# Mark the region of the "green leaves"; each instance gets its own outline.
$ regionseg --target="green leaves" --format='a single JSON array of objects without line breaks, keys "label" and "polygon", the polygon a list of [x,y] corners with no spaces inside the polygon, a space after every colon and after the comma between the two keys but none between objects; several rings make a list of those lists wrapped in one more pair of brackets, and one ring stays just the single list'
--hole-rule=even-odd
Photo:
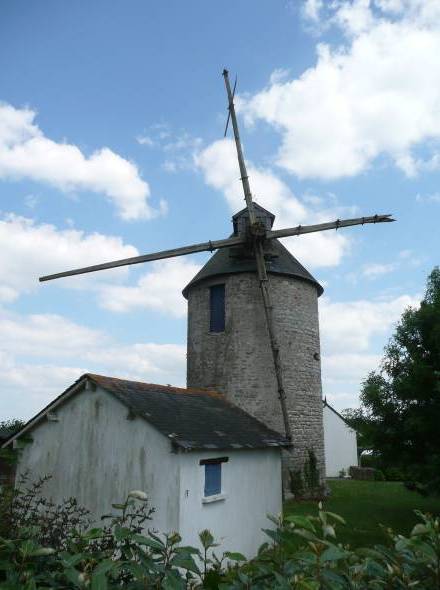
[{"label": "green leaves", "polygon": [[236,562],[242,561],[246,561],[246,557],[242,554],[237,552],[231,552],[227,551],[224,553],[224,557],[232,561],[238,561]]},{"label": "green leaves", "polygon": [[321,560],[324,562],[334,562],[338,561],[342,559],[347,559],[352,553],[342,548],[335,545],[330,545],[321,555]]},{"label": "green leaves", "polygon": [[299,528],[307,530],[311,532],[316,533],[315,527],[312,523],[311,518],[299,515],[288,515],[285,520],[290,523]]},{"label": "green leaves", "polygon": [[440,576],[440,519],[417,512],[420,521],[408,537],[389,533],[389,546],[376,546],[352,551],[335,540],[338,526],[346,523],[339,515],[325,511],[320,504],[315,516],[290,515],[284,521],[271,518],[272,528],[267,529],[268,542],[261,547],[256,557],[249,561],[240,552],[225,552],[219,559],[212,550],[218,546],[213,534],[207,529],[200,532],[200,548],[181,546],[182,539],[178,533],[159,534],[131,525],[128,519],[115,518],[109,528],[95,528],[82,535],[77,533],[68,551],[55,551],[50,547],[44,547],[37,541],[38,527],[22,528],[23,537],[12,539],[0,539],[0,589],[5,590],[120,590],[143,590],[147,588],[166,590],[248,590],[370,590],[419,588],[425,590],[438,587]]},{"label": "green leaves", "polygon": [[199,534],[199,538],[203,548],[206,550],[210,548],[218,546],[218,545],[214,543],[214,538],[210,531],[206,529],[202,530]]},{"label": "green leaves", "polygon": [[425,524],[419,523],[415,525],[411,532],[411,536],[423,535],[429,532],[429,529]]},{"label": "green leaves", "polygon": [[107,578],[105,574],[105,572],[100,572],[98,573],[94,572],[92,576],[90,586],[91,590],[106,590],[108,589],[108,585]]}]

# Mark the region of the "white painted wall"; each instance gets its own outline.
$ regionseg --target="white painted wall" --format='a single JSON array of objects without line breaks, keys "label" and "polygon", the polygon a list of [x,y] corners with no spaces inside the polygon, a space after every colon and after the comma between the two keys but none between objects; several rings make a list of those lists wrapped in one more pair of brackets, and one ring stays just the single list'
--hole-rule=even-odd
[{"label": "white painted wall", "polygon": [[34,442],[26,446],[19,463],[17,475],[29,469],[34,478],[47,474],[54,476],[46,485],[45,494],[56,502],[74,495],[80,504],[90,509],[96,518],[111,511],[111,504],[124,501],[129,491],[136,489],[143,490],[148,494],[155,509],[154,520],[148,524],[163,532],[177,530],[179,523],[179,466],[178,455],[171,453],[170,441],[141,418],[127,420],[128,409],[112,395],[98,388],[95,392],[87,390],[77,394],[57,409],[58,422],[43,421],[30,432]]},{"label": "white painted wall", "polygon": [[338,477],[341,470],[344,469],[347,473],[349,467],[358,465],[356,432],[348,426],[346,422],[331,409],[326,405],[324,405],[323,417],[324,427],[325,456],[327,477]]},{"label": "white painted wall", "polygon": [[[275,526],[267,519],[266,514],[278,515],[282,512],[281,461],[280,450],[274,448],[261,450],[240,450],[213,452],[195,452],[179,455],[181,467],[180,508],[180,531],[185,543],[199,547],[198,534],[202,529],[209,529],[217,540],[221,541],[221,546],[215,550],[218,556],[225,551],[238,551],[249,557],[255,556],[260,545],[271,539],[260,530]],[[213,458],[225,456],[229,458],[228,462],[222,464],[222,492],[226,497],[222,500],[210,503],[203,503],[204,489],[204,466],[199,464],[201,459]]]},{"label": "white painted wall", "polygon": [[[141,418],[127,419],[128,409],[113,396],[98,387],[96,391],[85,390],[73,396],[57,409],[58,422],[43,420],[30,432],[33,442],[25,446],[17,468],[17,476],[29,470],[33,479],[46,474],[53,476],[46,486],[43,494],[57,502],[72,496],[76,497],[79,503],[92,511],[98,526],[100,516],[111,512],[111,504],[123,502],[129,491],[136,489],[145,491],[149,496],[151,505],[156,509],[152,521],[146,523],[148,528],[154,528],[161,532],[180,531],[184,544],[200,547],[198,533],[207,527],[221,543],[217,554],[227,550],[239,551],[249,557],[254,556],[260,545],[269,539],[260,529],[274,526],[266,517],[267,513],[277,515],[282,511],[281,474],[281,457],[279,448],[259,450],[237,450],[222,452],[208,452],[172,453],[169,440]],[[229,456],[228,462],[222,464],[222,490],[226,499],[208,504],[202,502],[204,491],[204,466],[199,465],[200,459]]]}]

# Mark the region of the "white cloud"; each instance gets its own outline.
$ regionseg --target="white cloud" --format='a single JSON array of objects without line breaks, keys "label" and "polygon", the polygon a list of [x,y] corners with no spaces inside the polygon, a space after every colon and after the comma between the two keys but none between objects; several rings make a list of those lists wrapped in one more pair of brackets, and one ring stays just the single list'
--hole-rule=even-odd
[{"label": "white cloud", "polygon": [[145,135],[141,135],[136,138],[136,139],[139,144],[142,145],[150,147],[152,147],[156,144],[155,143],[149,136]]},{"label": "white cloud", "polygon": [[186,313],[186,302],[181,292],[186,285],[197,273],[201,266],[184,259],[170,259],[154,262],[151,266],[152,270],[141,277],[135,286],[110,286],[103,290],[101,296],[101,302],[102,306],[112,311],[121,312],[126,312],[130,310],[146,308],[165,312],[176,317],[184,317]]},{"label": "white cloud", "polygon": [[418,296],[401,295],[397,297],[370,301],[362,300],[343,302],[333,302],[324,296],[319,301],[322,359],[323,394],[336,403],[339,408],[357,406],[361,383],[370,371],[379,369],[381,356],[374,352],[377,347],[375,341],[380,340],[384,345],[404,310],[410,306],[418,306],[420,300]]},{"label": "white cloud", "polygon": [[194,154],[201,148],[203,141],[201,138],[192,135],[183,129],[177,131],[173,131],[169,124],[161,123],[149,127],[148,132],[144,132],[136,137],[136,141],[141,145],[157,149],[161,151],[165,157],[161,167],[166,173],[175,173],[194,169]]},{"label": "white cloud", "polygon": [[318,22],[320,18],[320,13],[323,7],[323,0],[305,0],[302,10],[303,14],[305,18],[314,22]]},{"label": "white cloud", "polygon": [[39,202],[39,197],[33,194],[27,194],[24,200],[26,207],[32,210],[35,209]]},{"label": "white cloud", "polygon": [[68,366],[48,364],[31,364],[22,362],[0,351],[0,377],[3,385],[0,394],[0,421],[12,418],[29,419],[44,407],[86,371],[77,365]]},{"label": "white cloud", "polygon": [[405,0],[375,0],[375,5],[384,12],[399,14],[404,9]]},{"label": "white cloud", "polygon": [[18,296],[18,292],[15,289],[5,285],[0,285],[0,304],[3,303],[10,303],[16,300]]},{"label": "white cloud", "polygon": [[434,193],[426,195],[417,194],[416,197],[416,202],[421,203],[440,203],[440,193]]},{"label": "white cloud", "polygon": [[270,79],[270,83],[272,84],[281,82],[287,78],[288,78],[289,74],[289,70],[283,68],[279,68],[275,70],[271,73]]},{"label": "white cloud", "polygon": [[[34,291],[41,284],[37,282],[39,276],[91,265],[108,261],[132,257],[139,254],[135,247],[124,243],[121,238],[95,233],[90,235],[75,229],[60,230],[49,224],[37,224],[31,219],[9,214],[0,219],[0,303],[12,302],[21,294]],[[181,293],[183,288],[199,270],[200,266],[187,259],[178,258],[145,264],[146,273],[141,276],[136,285],[119,284],[130,279],[129,268],[125,267],[65,278],[56,281],[56,287],[85,290],[90,290],[97,298],[99,304],[106,309],[117,312],[123,312],[135,309],[148,309],[157,310],[175,317],[184,317],[186,308],[186,303]],[[48,288],[46,283],[39,288]]]},{"label": "white cloud", "polygon": [[344,352],[348,351],[355,352],[367,351],[371,343],[372,336],[388,334],[390,330],[407,306],[418,304],[419,299],[406,295],[402,295],[396,298],[372,301],[364,300],[341,302],[332,302],[327,297],[320,298],[320,325],[322,337],[323,348],[326,353]]},{"label": "white cloud", "polygon": [[132,379],[165,384],[169,383],[178,386],[185,386],[186,368],[186,346],[177,344],[138,343],[125,346],[119,345],[96,349],[91,351],[87,354],[88,366],[97,366],[100,371],[104,370],[108,374],[127,377]]},{"label": "white cloud", "polygon": [[[138,252],[135,247],[123,243],[121,238],[96,233],[88,235],[81,231],[73,229],[60,230],[49,224],[38,224],[28,218],[9,214],[0,219],[0,287],[9,299],[20,294],[37,288],[39,276],[111,260],[136,256]],[[127,273],[123,268],[110,271],[105,271],[58,281],[57,285],[64,287],[82,288],[119,279]]]},{"label": "white cloud", "polygon": [[87,158],[76,145],[57,142],[45,136],[35,123],[36,112],[30,109],[17,109],[8,104],[0,104],[0,178],[13,179],[28,179],[48,184],[64,191],[85,190],[104,194],[115,205],[120,216],[127,220],[153,217],[157,212],[152,209],[148,202],[150,191],[148,183],[142,179],[136,165],[106,147],[97,150]]},{"label": "white cloud", "polygon": [[161,147],[166,157],[162,167],[166,172],[173,173],[194,169],[194,155],[200,148],[203,142],[201,138],[192,136],[188,133],[184,131],[172,138],[171,136],[167,137],[166,140],[162,140]]},{"label": "white cloud", "polygon": [[373,263],[364,265],[362,270],[362,274],[366,277],[370,279],[374,279],[379,277],[385,274],[387,274],[395,270],[396,266],[393,264]]},{"label": "white cloud", "polygon": [[[242,98],[238,103],[250,125],[262,119],[281,134],[281,143],[277,156],[278,165],[300,177],[315,177],[330,179],[356,175],[366,170],[380,155],[389,158],[408,175],[413,175],[423,167],[437,169],[440,157],[421,162],[414,154],[414,150],[428,140],[433,144],[432,151],[440,138],[440,4],[437,0],[410,0],[400,3],[390,1],[373,4],[365,0],[359,0],[352,2],[345,1],[326,4],[326,17],[342,28],[348,39],[343,47],[318,44],[316,65],[305,71],[299,78],[282,82],[274,82],[250,98]],[[304,5],[312,16],[318,14],[319,2],[309,2]]]},{"label": "white cloud", "polygon": [[125,345],[114,341],[104,332],[88,328],[58,315],[40,314],[26,315],[12,314],[0,309],[0,377],[2,384],[0,395],[0,420],[15,417],[29,418],[70,385],[83,373],[90,372],[153,382],[183,385],[185,378],[185,346],[177,344],[137,343]]},{"label": "white cloud", "polygon": [[370,7],[370,0],[355,0],[351,2],[343,2],[339,5],[334,17],[334,21],[338,24],[345,33],[356,36],[372,27],[374,23],[374,17]]},{"label": "white cloud", "polygon": [[[307,206],[296,197],[287,185],[268,168],[258,168],[249,163],[248,172],[255,201],[275,214],[276,218],[274,227],[291,227],[301,224],[328,221],[340,216],[336,207],[324,211],[320,200],[321,211],[314,211],[309,198]],[[203,174],[207,184],[223,193],[230,208],[234,213],[245,206],[233,140],[223,139],[209,145],[195,156],[195,163]],[[333,266],[338,264],[349,246],[349,239],[340,233],[320,233],[282,240],[285,246],[306,265],[319,266]]]},{"label": "white cloud", "polygon": [[370,280],[374,280],[385,275],[402,269],[403,265],[406,268],[420,266],[422,259],[416,256],[413,251],[407,249],[399,252],[394,262],[373,262],[364,264],[358,273],[354,272],[347,275],[346,277],[352,284],[356,284],[359,278],[365,278]]},{"label": "white cloud", "polygon": [[10,354],[24,354],[34,356],[54,357],[69,356],[76,358],[83,356],[85,351],[99,347],[106,344],[104,333],[77,324],[59,315],[53,314],[30,314],[24,316],[0,309],[0,335],[4,346]]},{"label": "white cloud", "polygon": [[378,369],[381,359],[380,355],[368,353],[342,353],[339,354],[323,356],[322,361],[322,372],[323,394],[331,404],[338,409],[344,409],[350,407],[357,407],[359,404],[359,394],[362,382],[368,375],[372,371]]}]

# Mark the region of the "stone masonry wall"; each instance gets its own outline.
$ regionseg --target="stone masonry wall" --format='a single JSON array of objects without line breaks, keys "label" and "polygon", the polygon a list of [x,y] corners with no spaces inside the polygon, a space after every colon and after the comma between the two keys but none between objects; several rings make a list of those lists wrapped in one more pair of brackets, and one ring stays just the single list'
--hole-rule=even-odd
[{"label": "stone masonry wall", "polygon": [[[276,381],[260,290],[256,274],[242,273],[208,279],[190,289],[188,296],[188,306],[187,381],[188,387],[203,387],[215,389],[224,393],[231,401],[275,430],[284,433],[282,416],[277,390]],[[321,385],[319,328],[318,317],[317,290],[311,283],[290,277],[270,275],[274,322],[279,346],[289,415],[293,437],[293,450],[284,453],[283,468],[283,480],[285,492],[289,493],[289,470],[302,470],[310,449],[314,450],[323,482],[325,475],[324,446]],[[224,333],[209,333],[209,287],[213,285],[225,283],[226,325]]]}]

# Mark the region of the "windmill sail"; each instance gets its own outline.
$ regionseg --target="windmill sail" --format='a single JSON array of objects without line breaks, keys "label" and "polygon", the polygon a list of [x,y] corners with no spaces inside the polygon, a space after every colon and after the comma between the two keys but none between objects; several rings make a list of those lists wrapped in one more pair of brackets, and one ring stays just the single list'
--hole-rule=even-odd
[{"label": "windmill sail", "polygon": [[39,278],[39,281],[42,282],[75,275],[84,274],[117,267],[126,266],[147,262],[181,256],[197,252],[210,251],[242,244],[245,240],[239,237],[232,237],[226,239],[214,241],[210,241],[169,250],[128,258],[71,270],[45,276]]}]

